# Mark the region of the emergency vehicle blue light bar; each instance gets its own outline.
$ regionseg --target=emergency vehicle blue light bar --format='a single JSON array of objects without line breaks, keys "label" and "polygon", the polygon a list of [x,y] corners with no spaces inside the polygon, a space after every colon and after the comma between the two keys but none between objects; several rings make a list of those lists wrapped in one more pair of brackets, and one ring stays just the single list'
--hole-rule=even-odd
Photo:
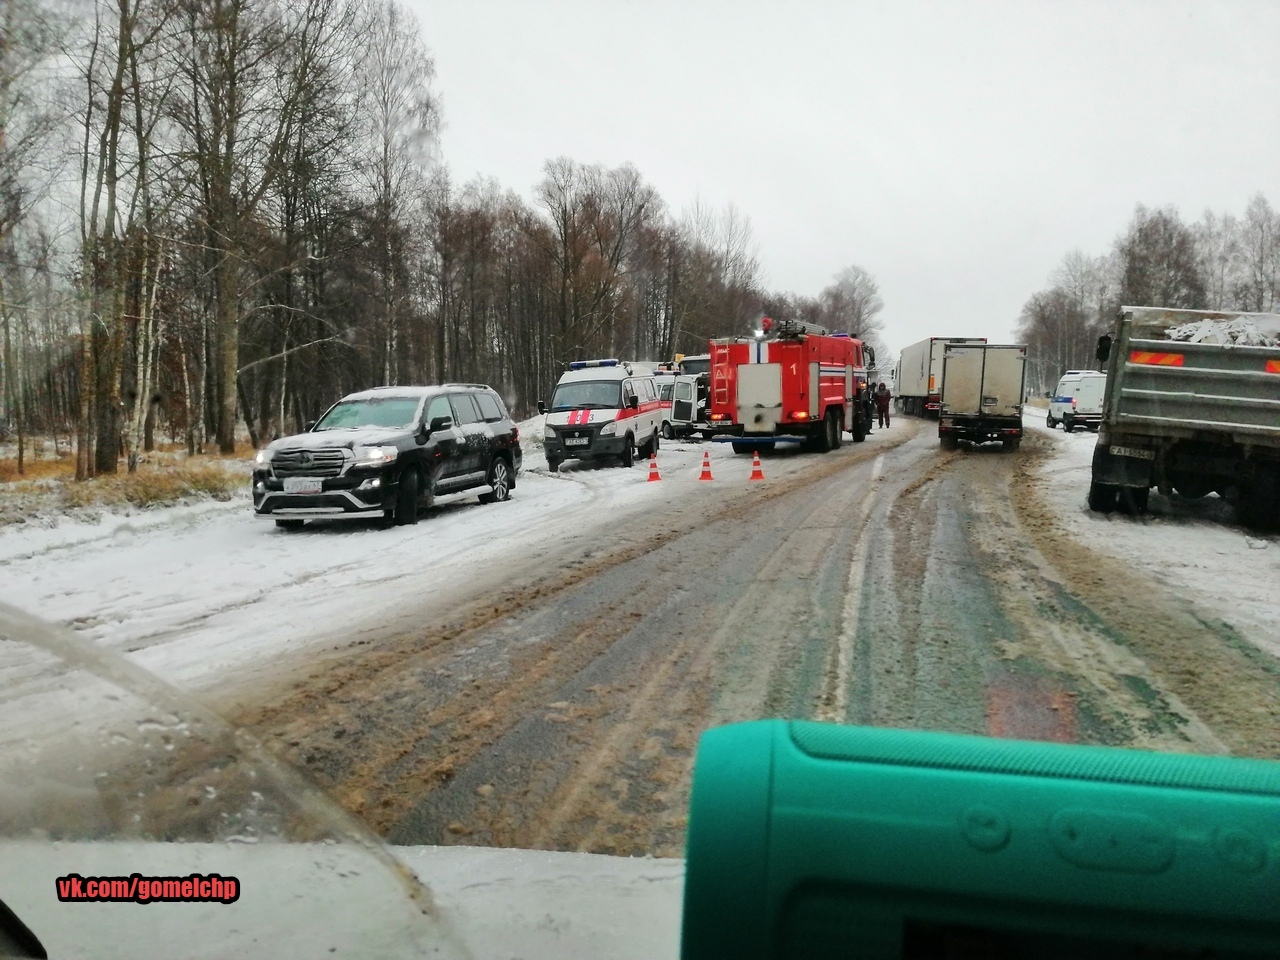
[{"label": "emergency vehicle blue light bar", "polygon": [[606,360],[582,361],[574,361],[569,364],[570,370],[575,370],[592,367],[610,367],[617,366],[620,362],[616,359],[604,359]]}]

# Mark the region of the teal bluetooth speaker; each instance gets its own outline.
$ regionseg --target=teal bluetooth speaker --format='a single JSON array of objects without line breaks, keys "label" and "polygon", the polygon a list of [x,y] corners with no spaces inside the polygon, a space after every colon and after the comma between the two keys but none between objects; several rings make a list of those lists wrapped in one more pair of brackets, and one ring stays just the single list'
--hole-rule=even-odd
[{"label": "teal bluetooth speaker", "polygon": [[1280,763],[800,722],[760,721],[712,729],[701,738],[694,773],[689,821],[681,955],[684,960],[903,958],[1280,958]]}]

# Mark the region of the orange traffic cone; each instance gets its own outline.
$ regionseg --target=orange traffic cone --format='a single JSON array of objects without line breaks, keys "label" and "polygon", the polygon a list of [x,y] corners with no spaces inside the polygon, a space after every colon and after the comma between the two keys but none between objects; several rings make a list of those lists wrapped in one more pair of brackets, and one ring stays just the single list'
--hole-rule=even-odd
[{"label": "orange traffic cone", "polygon": [[649,471],[648,482],[660,481],[661,479],[658,469],[656,458],[656,454],[652,453],[651,452],[649,462]]},{"label": "orange traffic cone", "polygon": [[701,474],[698,479],[705,481],[710,481],[714,479],[711,472],[710,460],[709,455],[709,451],[704,451],[704,457]]},{"label": "orange traffic cone", "polygon": [[760,455],[758,450],[753,450],[753,457],[752,472],[749,478],[750,481],[765,480],[762,470]]}]

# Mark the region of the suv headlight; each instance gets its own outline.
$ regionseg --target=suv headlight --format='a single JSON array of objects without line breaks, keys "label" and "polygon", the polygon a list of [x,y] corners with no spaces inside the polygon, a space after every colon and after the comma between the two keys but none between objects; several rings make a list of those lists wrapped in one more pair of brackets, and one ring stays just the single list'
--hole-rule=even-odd
[{"label": "suv headlight", "polygon": [[272,460],[273,456],[273,451],[267,447],[258,451],[254,459],[255,466],[264,466]]},{"label": "suv headlight", "polygon": [[543,435],[544,439],[555,439],[557,435],[554,429],[549,426],[545,426]]},{"label": "suv headlight", "polygon": [[398,450],[393,446],[384,446],[380,447],[355,447],[354,453],[357,466],[365,466],[378,465],[395,460],[398,455]]},{"label": "suv headlight", "polygon": [[603,426],[600,431],[600,436],[613,436],[616,431],[616,421],[610,421]]}]

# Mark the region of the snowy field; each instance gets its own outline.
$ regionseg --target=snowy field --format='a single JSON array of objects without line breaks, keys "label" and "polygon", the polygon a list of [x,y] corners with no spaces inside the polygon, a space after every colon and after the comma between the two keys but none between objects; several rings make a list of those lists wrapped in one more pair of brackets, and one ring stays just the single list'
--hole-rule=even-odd
[{"label": "snowy field", "polygon": [[1198,501],[1151,492],[1148,513],[1139,517],[1090,512],[1086,501],[1091,475],[1091,460],[1098,434],[1082,430],[1067,434],[1061,428],[1049,429],[1044,426],[1045,410],[1026,407],[1026,427],[1052,439],[1055,454],[1041,471],[1046,497],[1071,535],[1093,550],[1133,565],[1275,656],[1280,657],[1280,538],[1243,529],[1235,520],[1233,508],[1214,493]]}]

